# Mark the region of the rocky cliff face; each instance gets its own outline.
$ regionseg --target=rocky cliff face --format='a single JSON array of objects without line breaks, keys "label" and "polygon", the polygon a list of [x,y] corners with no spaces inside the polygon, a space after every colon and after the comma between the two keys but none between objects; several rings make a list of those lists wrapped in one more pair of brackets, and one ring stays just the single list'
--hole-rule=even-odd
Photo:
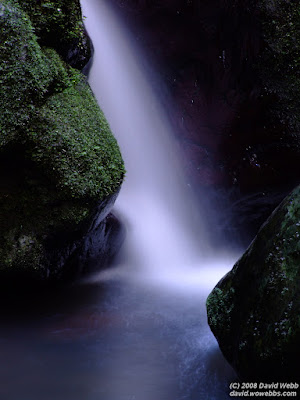
[{"label": "rocky cliff face", "polygon": [[[124,167],[118,146],[102,113],[84,77],[79,71],[86,63],[90,52],[82,23],[79,1],[34,2],[28,1],[2,0],[0,4],[1,43],[0,48],[1,65],[0,110],[1,115],[0,158],[0,272],[9,275],[17,271],[29,273],[38,278],[56,278],[64,274],[63,270],[67,265],[69,271],[84,254],[88,255],[88,241],[83,238],[87,232],[90,239],[93,230],[99,231],[99,210],[104,220],[108,214],[123,179]],[[109,220],[105,220],[103,234],[103,249],[110,235]]]},{"label": "rocky cliff face", "polygon": [[246,252],[233,268],[217,285],[207,299],[208,321],[211,328],[219,343],[222,352],[243,380],[254,380],[261,381],[281,379],[300,379],[299,370],[296,366],[300,355],[300,266],[299,238],[300,232],[300,190],[298,186],[282,203],[273,213],[260,230],[256,238]]}]

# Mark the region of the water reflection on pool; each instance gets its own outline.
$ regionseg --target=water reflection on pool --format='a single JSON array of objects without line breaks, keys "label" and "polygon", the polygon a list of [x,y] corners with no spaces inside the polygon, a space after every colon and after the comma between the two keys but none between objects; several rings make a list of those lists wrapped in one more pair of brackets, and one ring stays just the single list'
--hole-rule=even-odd
[{"label": "water reflection on pool", "polygon": [[98,276],[98,281],[74,286],[47,300],[28,305],[29,312],[26,305],[3,315],[0,342],[1,361],[0,368],[0,398],[7,400],[171,400],[186,399],[190,400],[215,399],[222,400],[228,398],[228,382],[235,379],[234,373],[223,358],[207,325],[204,305],[207,289],[201,295],[200,290],[181,291],[170,287],[163,290],[155,284],[147,286],[138,281],[132,282],[120,278],[106,279],[103,283]]}]

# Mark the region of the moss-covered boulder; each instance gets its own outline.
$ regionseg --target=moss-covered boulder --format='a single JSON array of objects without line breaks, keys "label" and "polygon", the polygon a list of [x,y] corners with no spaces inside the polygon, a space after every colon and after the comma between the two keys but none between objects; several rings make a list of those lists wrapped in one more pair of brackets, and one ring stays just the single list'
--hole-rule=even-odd
[{"label": "moss-covered boulder", "polygon": [[54,48],[66,62],[79,69],[82,69],[91,55],[90,42],[84,28],[80,4],[78,0],[54,0],[56,1],[42,0],[35,1],[29,0],[23,0],[21,4],[23,9],[28,15],[34,27],[38,42],[41,46],[45,46]]},{"label": "moss-covered boulder", "polygon": [[[124,175],[124,165],[118,146],[84,76],[65,62],[55,47],[44,47],[52,44],[51,40],[47,41],[47,33],[51,39],[58,22],[61,35],[65,31],[66,44],[69,37],[82,40],[82,25],[80,7],[78,0],[62,2],[60,11],[60,2],[1,0],[0,8],[0,154],[0,272],[7,274],[17,271],[33,272],[37,278],[58,277],[72,258],[80,258],[80,251],[87,253],[85,235],[91,236],[91,229],[99,230],[99,219],[97,215],[102,211],[102,221],[107,216],[119,189]],[[46,11],[39,20],[38,16],[44,8]],[[41,21],[51,21],[41,28]],[[56,16],[57,12],[65,17],[60,19]],[[67,19],[65,13],[69,10],[70,14]]]},{"label": "moss-covered boulder", "polygon": [[299,368],[294,368],[298,363],[300,352],[300,201],[300,187],[297,187],[281,204],[273,213],[261,228],[255,239],[245,253],[232,269],[217,285],[207,299],[208,322],[219,343],[222,352],[235,369],[242,379],[255,379],[262,381],[269,379],[300,379]]}]

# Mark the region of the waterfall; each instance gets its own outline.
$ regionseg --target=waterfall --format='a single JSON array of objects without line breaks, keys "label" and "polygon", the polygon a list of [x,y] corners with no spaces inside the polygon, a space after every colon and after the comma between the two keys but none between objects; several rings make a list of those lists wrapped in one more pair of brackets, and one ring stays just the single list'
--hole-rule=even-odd
[{"label": "waterfall", "polygon": [[[125,224],[127,231],[125,242],[112,268],[98,273],[87,279],[88,283],[115,285],[126,288],[124,298],[115,298],[115,307],[123,309],[125,303],[126,327],[122,332],[122,338],[134,338],[128,350],[127,344],[121,348],[114,342],[112,358],[113,368],[119,371],[125,364],[131,374],[123,382],[125,387],[107,389],[114,399],[123,398],[124,393],[134,393],[130,399],[152,400],[199,399],[219,400],[227,398],[228,379],[232,379],[232,371],[223,358],[207,323],[205,300],[209,292],[223,275],[233,266],[236,255],[220,253],[207,240],[207,226],[203,225],[199,204],[195,204],[181,170],[180,162],[176,158],[173,129],[169,122],[160,89],[163,85],[155,71],[150,74],[144,67],[145,63],[152,64],[139,48],[116,12],[106,0],[82,0],[83,13],[86,17],[85,24],[95,49],[93,64],[89,77],[90,84],[120,146],[127,173],[113,211]],[[136,361],[133,355],[137,353],[137,345],[143,353],[138,355],[144,362]],[[154,365],[148,358],[154,352]],[[179,371],[174,374],[173,368],[176,364]],[[115,373],[108,380],[116,380]],[[167,353],[167,359],[161,363]]]},{"label": "waterfall", "polygon": [[[216,261],[209,261],[211,254],[216,252],[207,241],[199,209],[193,202],[176,157],[172,128],[157,93],[157,88],[160,83],[158,77],[150,80],[143,68],[140,60],[143,55],[118,17],[106,1],[96,0],[82,1],[83,13],[86,18],[85,24],[95,49],[93,64],[89,78],[89,82],[119,144],[125,163],[127,174],[115,206],[115,212],[127,225],[127,237],[119,258],[120,267],[118,272],[128,275],[131,270],[131,277],[172,283],[180,283],[189,279],[193,282],[217,279],[216,275],[222,276],[231,263],[232,259],[224,267],[224,253],[221,264],[216,265]],[[199,268],[204,261],[206,266]],[[211,262],[215,267],[212,273]]]},{"label": "waterfall", "polygon": [[206,240],[208,227],[204,226],[197,205],[193,202],[176,158],[172,130],[158,94],[161,83],[158,77],[145,73],[142,60],[148,60],[137,47],[122,23],[109,6],[109,0],[82,0],[86,26],[95,46],[95,55],[90,77],[90,84],[120,145],[125,162],[127,174],[114,210],[127,226],[127,238],[114,266],[83,281],[62,289],[43,300],[39,293],[31,293],[30,302],[15,295],[17,310],[13,313],[10,308],[11,304],[4,304],[1,319],[0,351],[1,355],[0,376],[0,398],[13,400],[42,400],[228,400],[229,384],[237,378],[223,356],[207,324],[205,301],[209,292],[235,261],[233,256],[221,254]]}]

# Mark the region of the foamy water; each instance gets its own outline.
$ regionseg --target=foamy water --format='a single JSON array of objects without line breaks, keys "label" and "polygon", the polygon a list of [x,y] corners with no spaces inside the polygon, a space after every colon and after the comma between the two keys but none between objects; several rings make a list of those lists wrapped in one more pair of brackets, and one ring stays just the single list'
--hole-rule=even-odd
[{"label": "foamy water", "polygon": [[229,398],[229,383],[236,378],[232,370],[223,357],[207,324],[205,301],[208,294],[221,277],[231,268],[237,256],[220,252],[206,240],[208,227],[203,226],[197,204],[190,198],[173,148],[172,131],[156,93],[160,82],[151,80],[143,71],[139,61],[143,55],[136,47],[119,18],[108,7],[109,1],[97,0],[82,0],[83,11],[87,18],[85,22],[95,47],[95,57],[90,79],[91,85],[118,141],[126,164],[127,175],[114,211],[126,225],[127,237],[115,265],[90,277],[84,281],[49,297],[28,293],[29,299],[21,298],[15,310],[5,304],[1,315],[0,350],[1,355],[0,376],[0,399],[9,400],[224,400]]},{"label": "foamy water", "polygon": [[[139,60],[143,56],[118,17],[109,6],[109,2],[94,0],[82,1],[83,13],[87,18],[85,23],[95,48],[95,55],[89,81],[101,107],[105,114],[121,148],[127,172],[125,181],[115,206],[115,213],[124,221],[127,228],[127,238],[119,259],[120,263],[148,274],[152,272],[157,277],[166,277],[170,273],[174,278],[174,270],[180,279],[180,269],[187,275],[189,267],[193,276],[195,269],[205,262],[216,264],[216,249],[207,241],[205,232],[208,228],[203,226],[200,207],[192,201],[179,164],[175,156],[173,133],[160,100],[156,95],[155,90],[160,83],[159,79],[149,82]],[[222,269],[223,255],[217,255],[220,260],[217,269]],[[228,262],[224,262],[223,273],[228,270]],[[236,257],[232,256],[231,261]]]},{"label": "foamy water", "polygon": [[[135,384],[130,376],[124,383],[126,390],[132,385],[132,399],[146,400],[185,399],[227,399],[228,376],[232,376],[232,371],[222,356],[207,324],[205,304],[206,297],[215,285],[232,267],[238,255],[218,251],[207,239],[206,231],[210,228],[202,224],[201,210],[191,197],[175,153],[173,128],[168,121],[159,93],[160,78],[154,79],[155,74],[147,75],[143,69],[141,60],[146,53],[139,50],[120,18],[110,7],[108,0],[82,0],[86,28],[93,41],[96,56],[88,80],[120,146],[127,171],[126,178],[115,206],[114,212],[125,224],[127,231],[126,239],[114,266],[107,270],[95,274],[83,282],[91,284],[120,285],[126,287],[126,295],[123,300],[115,298],[115,302],[122,301],[130,303],[127,316],[132,324],[132,335],[138,335],[146,353],[156,353],[154,364],[144,359],[140,369],[152,377],[151,389],[143,379]],[[137,360],[132,360],[127,347],[121,349],[117,346],[119,353],[116,357],[139,377]],[[158,376],[155,364],[164,353],[171,357],[171,364],[163,367]],[[159,320],[161,327],[151,340],[148,339]],[[120,368],[112,356],[113,370]],[[116,398],[124,394],[121,389]],[[143,318],[142,328],[138,321]]]}]

